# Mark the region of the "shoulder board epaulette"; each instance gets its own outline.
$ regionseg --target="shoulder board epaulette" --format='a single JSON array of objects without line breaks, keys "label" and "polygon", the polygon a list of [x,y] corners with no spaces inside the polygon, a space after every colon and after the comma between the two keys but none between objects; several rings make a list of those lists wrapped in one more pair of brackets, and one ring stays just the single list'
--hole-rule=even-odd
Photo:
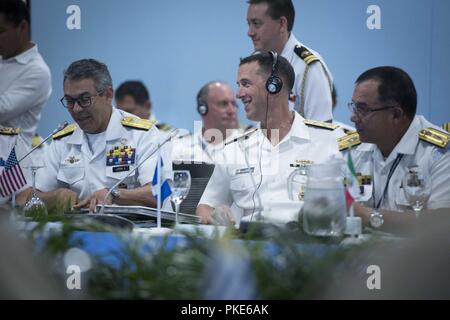
[{"label": "shoulder board epaulette", "polygon": [[338,138],[338,145],[339,151],[342,151],[347,149],[351,147],[357,146],[357,145],[361,144],[360,138],[358,133],[356,132],[352,132],[350,133],[345,135],[345,136]]},{"label": "shoulder board epaulette", "polygon": [[167,124],[163,123],[157,123],[155,126],[160,130],[165,131],[169,131],[171,128],[171,126]]},{"label": "shoulder board epaulette", "polygon": [[42,142],[42,138],[38,135],[34,135],[32,138],[32,148],[36,147],[37,146]]},{"label": "shoulder board epaulette", "polygon": [[52,138],[55,140],[60,139],[66,136],[73,134],[73,133],[77,127],[76,124],[71,124],[67,126],[62,130],[57,132],[58,133],[53,134]]},{"label": "shoulder board epaulette", "polygon": [[314,120],[305,119],[304,122],[306,125],[311,126],[317,127],[330,130],[334,130],[338,128],[339,126],[335,124]]},{"label": "shoulder board epaulette", "polygon": [[443,123],[442,128],[448,132],[450,132],[450,122],[448,122],[444,124]]},{"label": "shoulder board epaulette", "polygon": [[343,130],[345,134],[349,134],[357,131],[353,130],[342,127]]},{"label": "shoulder board epaulette", "polygon": [[294,52],[308,65],[316,61],[319,61],[319,58],[318,58],[306,48],[302,46],[297,45],[294,49]]},{"label": "shoulder board epaulette", "polygon": [[19,128],[1,127],[0,130],[0,135],[18,135],[20,133],[21,129]]},{"label": "shoulder board epaulette", "polygon": [[143,130],[147,131],[151,129],[155,122],[151,120],[146,119],[142,119],[135,117],[125,117],[123,118],[122,118],[121,122],[123,126],[141,130]]},{"label": "shoulder board epaulette", "polygon": [[422,129],[419,133],[419,139],[420,139],[427,142],[439,147],[442,148],[446,147],[446,146],[450,140],[450,134],[430,127],[431,128],[426,128]]}]

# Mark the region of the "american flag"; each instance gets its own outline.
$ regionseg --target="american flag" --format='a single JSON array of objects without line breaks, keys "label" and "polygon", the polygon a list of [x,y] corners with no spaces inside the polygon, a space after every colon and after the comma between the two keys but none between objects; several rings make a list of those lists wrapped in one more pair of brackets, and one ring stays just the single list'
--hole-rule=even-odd
[{"label": "american flag", "polygon": [[7,160],[4,165],[4,167],[0,175],[0,195],[3,197],[8,197],[13,193],[21,189],[25,184],[26,186],[26,181],[23,173],[17,160],[14,146]]}]

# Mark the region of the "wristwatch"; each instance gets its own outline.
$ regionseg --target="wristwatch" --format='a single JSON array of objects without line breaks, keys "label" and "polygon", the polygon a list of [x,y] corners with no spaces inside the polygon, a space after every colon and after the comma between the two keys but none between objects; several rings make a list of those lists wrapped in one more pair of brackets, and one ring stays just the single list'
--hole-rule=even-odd
[{"label": "wristwatch", "polygon": [[120,199],[120,192],[118,188],[114,188],[110,190],[110,193],[112,197],[112,198],[113,203],[115,199],[116,201],[119,197]]},{"label": "wristwatch", "polygon": [[371,214],[370,216],[370,220],[369,220],[371,227],[378,229],[379,228],[383,225],[384,221],[383,216],[378,210],[374,209]]}]

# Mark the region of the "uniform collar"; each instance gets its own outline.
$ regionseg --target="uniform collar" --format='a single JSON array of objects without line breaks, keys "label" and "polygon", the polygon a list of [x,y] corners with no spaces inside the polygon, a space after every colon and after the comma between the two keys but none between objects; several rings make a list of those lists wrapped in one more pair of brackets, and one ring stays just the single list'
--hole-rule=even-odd
[{"label": "uniform collar", "polygon": [[15,56],[5,60],[2,61],[5,62],[9,62],[16,61],[17,63],[25,65],[29,63],[29,62],[33,57],[37,55],[38,51],[38,49],[37,44],[34,44],[33,42],[33,46],[29,49]]},{"label": "uniform collar", "polygon": [[[291,128],[286,136],[279,142],[278,146],[287,141],[291,139],[296,140],[303,140],[310,141],[310,136],[309,127],[304,123],[304,119],[301,115],[294,111],[292,111],[294,114],[294,120],[292,124]],[[257,140],[257,136],[263,135],[263,132],[261,130],[257,130],[260,131],[250,137]],[[267,149],[271,148],[271,144],[265,144]],[[260,123],[258,123],[258,128],[260,128]]]},{"label": "uniform collar", "polygon": [[290,36],[283,49],[281,55],[282,56],[289,60],[291,59],[289,59],[294,53],[294,49],[297,44],[299,44],[299,42],[295,37],[292,31],[290,35]]},{"label": "uniform collar", "polygon": [[[119,139],[123,137],[125,129],[122,125],[117,125],[126,114],[122,111],[120,111],[116,108],[112,108],[112,112],[110,120],[107,127],[105,139],[108,141]],[[75,131],[67,140],[67,144],[71,144],[79,145],[83,144],[84,138],[84,133],[78,125]]]},{"label": "uniform collar", "polygon": [[294,111],[293,110],[294,116],[294,120],[292,124],[291,130],[289,132],[287,136],[296,138],[297,139],[306,140],[310,140],[309,128],[304,122],[305,119],[298,113]]},{"label": "uniform collar", "polygon": [[420,121],[417,116],[415,116],[408,129],[399,142],[395,147],[391,154],[414,154],[417,145],[419,140],[418,134],[421,129]]}]

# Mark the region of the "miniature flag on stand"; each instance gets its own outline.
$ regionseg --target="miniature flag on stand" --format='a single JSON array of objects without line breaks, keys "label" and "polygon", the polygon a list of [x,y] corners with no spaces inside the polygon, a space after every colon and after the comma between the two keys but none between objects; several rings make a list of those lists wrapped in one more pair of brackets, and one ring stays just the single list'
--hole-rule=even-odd
[{"label": "miniature flag on stand", "polygon": [[[152,181],[152,193],[156,199],[158,195],[161,191],[161,202],[165,202],[163,201],[168,197],[169,197],[172,192],[167,178],[163,180],[158,181],[158,165],[156,165],[155,168],[154,175]],[[160,160],[160,164],[161,172],[164,173],[164,170],[162,170],[163,166],[163,161],[161,157]],[[160,182],[161,186],[162,187],[158,188],[158,182]]]},{"label": "miniature flag on stand", "polygon": [[12,194],[16,192],[26,185],[26,180],[18,162],[15,151],[15,147],[13,147],[7,160],[4,164],[3,169],[0,174],[0,195],[3,197],[8,197]]},{"label": "miniature flag on stand", "polygon": [[348,151],[347,164],[347,179],[345,195],[347,207],[349,208],[349,215],[346,220],[345,234],[350,235],[352,239],[358,239],[358,237],[362,232],[362,221],[361,217],[356,217],[354,210],[354,201],[358,198],[360,193],[359,184],[353,162],[351,154],[351,146]]},{"label": "miniature flag on stand", "polygon": [[347,207],[350,207],[358,196],[360,192],[359,188],[359,184],[353,162],[351,154],[351,148],[349,148],[347,160],[347,169],[348,167],[347,182],[346,190],[345,194]]}]

